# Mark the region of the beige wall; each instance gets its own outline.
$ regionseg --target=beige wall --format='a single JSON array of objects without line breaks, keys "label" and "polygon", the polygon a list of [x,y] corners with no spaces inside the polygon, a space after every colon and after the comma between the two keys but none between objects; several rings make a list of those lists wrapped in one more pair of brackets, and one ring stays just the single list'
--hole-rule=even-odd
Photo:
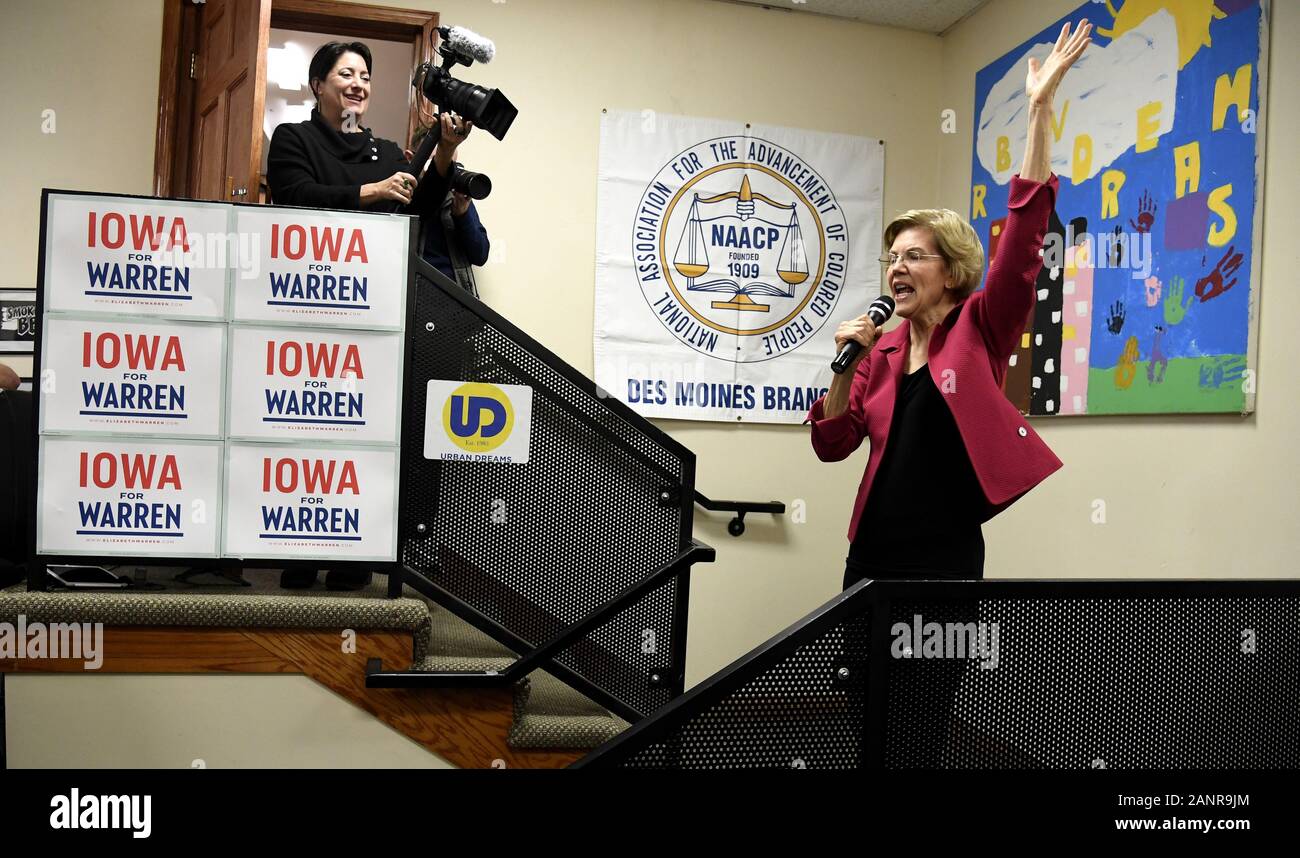
[{"label": "beige wall", "polygon": [[[138,194],[151,193],[162,21],[162,3],[121,0],[88,3],[77,0],[0,0],[0,53],[14,71],[7,78],[5,119],[0,125],[0,181],[4,202],[4,226],[0,233],[0,286],[35,288],[41,187],[54,187]],[[43,132],[46,110],[54,111],[54,133]]]},{"label": "beige wall", "polygon": [[307,677],[264,675],[116,675],[23,674],[6,676],[9,768],[397,768],[449,768],[453,766]]},{"label": "beige wall", "polygon": [[[469,167],[492,174],[495,193],[480,207],[493,241],[493,260],[479,278],[484,299],[585,373],[591,374],[597,146],[600,110],[607,107],[748,120],[886,139],[885,215],[914,206],[942,204],[967,213],[974,72],[1075,5],[1077,0],[996,0],[942,38],[814,16],[701,0],[384,0],[386,4],[439,10],[444,24],[467,26],[497,41],[498,58],[465,77],[504,89],[522,112],[504,144],[479,133],[461,152]],[[1279,82],[1297,79],[1296,52],[1274,53],[1267,130],[1273,163],[1267,173],[1258,413],[1251,417],[1037,419],[1036,425],[1067,466],[986,528],[988,576],[1290,576],[1300,543],[1294,524],[1297,416],[1286,368],[1295,364],[1297,347],[1284,330],[1299,314],[1289,280],[1296,265],[1296,171],[1285,158],[1300,112]],[[39,188],[44,184],[133,193],[150,191],[160,4],[134,0],[86,4],[65,1],[28,5],[0,35],[0,48],[32,71],[18,92],[20,121],[6,125],[3,165],[10,230],[0,233],[0,276],[8,286],[34,284]],[[803,501],[807,522],[752,520],[744,538],[728,537],[725,515],[700,513],[696,534],[719,549],[718,563],[697,567],[692,584],[688,683],[693,685],[825,600],[839,589],[848,515],[866,452],[836,466],[817,463],[802,428],[661,421],[661,425],[698,455],[698,487],[710,496]],[[1272,44],[1286,46],[1300,34],[1300,5],[1280,2]],[[58,135],[38,134],[41,108],[59,107]],[[940,133],[940,110],[957,109],[959,134]],[[1107,502],[1108,524],[1091,524],[1094,499]],[[131,48],[110,48],[116,36]]]}]

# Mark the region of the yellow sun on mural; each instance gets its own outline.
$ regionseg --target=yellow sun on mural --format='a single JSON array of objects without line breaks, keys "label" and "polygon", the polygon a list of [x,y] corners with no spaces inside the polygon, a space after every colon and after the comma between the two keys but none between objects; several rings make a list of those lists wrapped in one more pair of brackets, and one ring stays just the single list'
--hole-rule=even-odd
[{"label": "yellow sun on mural", "polygon": [[1202,46],[1211,46],[1211,39],[1209,31],[1211,21],[1226,17],[1225,13],[1217,8],[1213,0],[1125,0],[1121,9],[1117,13],[1111,0],[1106,0],[1105,4],[1114,21],[1112,28],[1097,27],[1097,32],[1113,40],[1136,28],[1156,11],[1164,9],[1175,19],[1179,42],[1179,66],[1180,70],[1192,59]]}]

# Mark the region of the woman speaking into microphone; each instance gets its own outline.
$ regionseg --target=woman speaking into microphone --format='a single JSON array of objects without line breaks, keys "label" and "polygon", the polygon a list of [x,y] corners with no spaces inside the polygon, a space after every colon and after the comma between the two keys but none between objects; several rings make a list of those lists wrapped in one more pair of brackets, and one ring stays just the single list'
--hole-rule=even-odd
[{"label": "woman speaking into microphone", "polygon": [[842,461],[869,438],[871,451],[852,512],[844,588],[864,579],[930,578],[969,579],[983,576],[984,542],[980,526],[1059,468],[1062,464],[999,389],[1035,301],[1036,279],[1042,265],[1040,252],[1057,191],[1057,179],[1049,167],[1053,97],[1063,76],[1091,42],[1086,18],[1072,35],[1066,22],[1049,56],[1041,64],[1031,57],[1026,82],[1028,137],[1022,170],[1010,180],[1007,220],[982,290],[977,291],[985,256],[975,228],[951,210],[919,209],[900,214],[885,229],[884,275],[903,323],[885,335],[868,316],[841,323],[835,337],[837,351],[852,341],[862,347],[855,360],[810,411],[812,445],[821,461]]}]

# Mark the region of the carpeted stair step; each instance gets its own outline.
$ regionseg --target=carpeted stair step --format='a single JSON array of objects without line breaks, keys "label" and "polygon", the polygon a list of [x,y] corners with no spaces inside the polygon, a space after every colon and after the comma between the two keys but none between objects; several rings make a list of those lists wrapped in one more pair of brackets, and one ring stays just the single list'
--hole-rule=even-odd
[{"label": "carpeted stair step", "polygon": [[[629,725],[571,687],[542,670],[537,670],[516,685],[514,693],[514,722],[507,741],[511,747],[532,749],[553,748],[582,749],[594,748],[626,729]],[[412,665],[414,670],[504,670],[518,657],[515,653],[435,603],[430,602],[431,628],[429,654]]]}]

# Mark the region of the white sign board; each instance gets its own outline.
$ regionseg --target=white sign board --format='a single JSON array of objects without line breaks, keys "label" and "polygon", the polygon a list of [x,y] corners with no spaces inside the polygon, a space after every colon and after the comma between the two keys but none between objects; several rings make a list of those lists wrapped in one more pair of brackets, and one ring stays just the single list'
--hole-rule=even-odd
[{"label": "white sign board", "polygon": [[304,328],[235,326],[232,330],[230,437],[282,440],[288,438],[396,443],[399,434],[400,388],[403,343],[402,334]]},{"label": "white sign board", "polygon": [[398,497],[410,217],[50,192],[45,197],[40,344],[38,551],[49,556],[210,557],[386,562],[396,560]]},{"label": "white sign board", "polygon": [[49,554],[200,557],[216,557],[220,519],[223,445],[219,442],[126,440],[118,438],[49,437],[41,439],[38,493],[38,552]]},{"label": "white sign board", "polygon": [[229,259],[229,206],[88,195],[50,195],[47,199],[45,234],[44,308],[47,312],[90,311],[186,319],[225,320]]},{"label": "white sign board", "polygon": [[405,218],[343,216],[290,209],[238,208],[235,216],[236,232],[261,236],[256,245],[256,264],[233,278],[234,321],[398,330],[403,326],[409,223]]},{"label": "white sign board", "polygon": [[42,361],[43,389],[40,429],[53,433],[131,433],[218,438],[222,437],[222,396],[226,331],[223,325],[48,316],[44,328]]},{"label": "white sign board", "polygon": [[395,558],[398,451],[393,449],[234,444],[229,445],[226,486],[227,508],[224,545],[227,556],[306,558],[329,560],[387,560]]}]

